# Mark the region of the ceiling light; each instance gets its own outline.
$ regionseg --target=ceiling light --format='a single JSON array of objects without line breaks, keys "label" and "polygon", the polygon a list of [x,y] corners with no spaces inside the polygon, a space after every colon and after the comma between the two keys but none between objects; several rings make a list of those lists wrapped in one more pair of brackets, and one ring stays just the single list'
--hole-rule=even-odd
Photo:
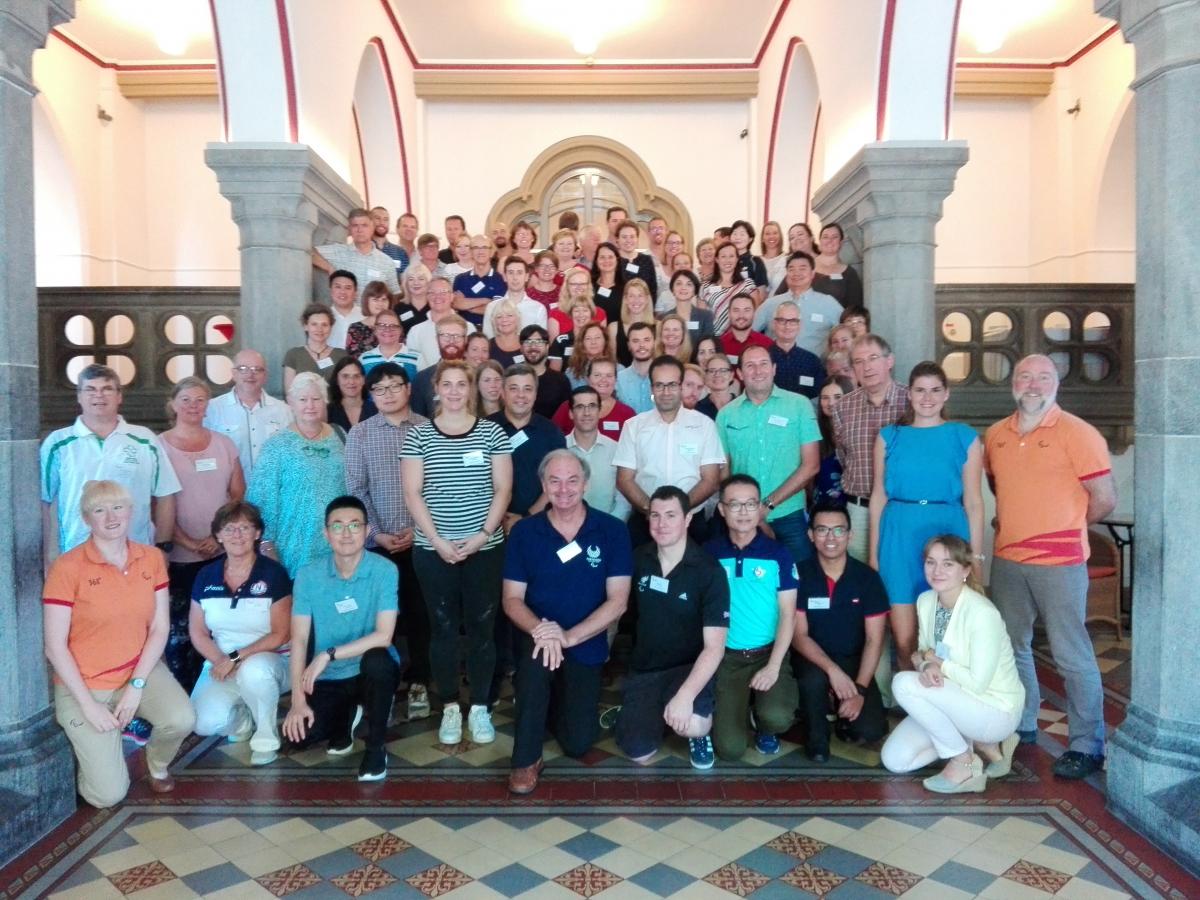
[{"label": "ceiling light", "polygon": [[1055,4],[1049,0],[1009,0],[1003,3],[992,0],[965,0],[961,14],[960,34],[967,37],[978,54],[991,54],[1001,49],[1005,42],[1014,32],[1026,29],[1051,11]]}]

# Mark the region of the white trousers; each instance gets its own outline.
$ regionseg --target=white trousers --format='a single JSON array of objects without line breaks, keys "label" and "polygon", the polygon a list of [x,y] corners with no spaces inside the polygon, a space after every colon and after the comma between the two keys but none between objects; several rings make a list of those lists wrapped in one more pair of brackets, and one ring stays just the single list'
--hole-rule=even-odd
[{"label": "white trousers", "polygon": [[847,502],[846,508],[849,515],[852,531],[851,538],[847,551],[850,556],[864,563],[869,561],[870,516],[869,508]]},{"label": "white trousers", "polygon": [[1021,711],[1007,712],[976,699],[947,678],[941,687],[923,687],[916,672],[898,672],[893,680],[892,691],[896,701],[909,714],[891,733],[882,750],[882,762],[887,769],[894,772],[909,772],[926,766],[940,758],[945,759],[965,753],[973,742],[994,743],[1002,741],[1015,731]]},{"label": "white trousers", "polygon": [[196,713],[196,733],[202,735],[228,735],[237,731],[247,712],[253,719],[255,731],[250,741],[251,751],[266,752],[279,750],[280,742],[276,725],[279,696],[289,685],[289,656],[271,652],[262,652],[250,656],[237,666],[233,675],[222,681],[213,678],[210,664],[206,662],[191,695],[191,701]]}]

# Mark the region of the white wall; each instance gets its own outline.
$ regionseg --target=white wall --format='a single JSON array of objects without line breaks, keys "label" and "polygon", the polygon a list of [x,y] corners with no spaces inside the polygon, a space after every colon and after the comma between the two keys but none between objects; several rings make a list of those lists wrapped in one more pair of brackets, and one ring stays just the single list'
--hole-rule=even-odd
[{"label": "white wall", "polygon": [[711,233],[712,228],[743,216],[753,203],[746,173],[753,166],[751,143],[738,134],[749,125],[749,105],[744,101],[727,101],[667,103],[656,101],[597,101],[585,105],[569,102],[425,102],[419,148],[426,162],[421,172],[422,194],[430,199],[421,219],[438,227],[448,214],[463,214],[470,230],[478,232],[496,199],[519,185],[530,163],[546,148],[562,140],[584,134],[602,135],[627,145],[644,160],[660,187],[677,195],[690,211],[696,236]]}]

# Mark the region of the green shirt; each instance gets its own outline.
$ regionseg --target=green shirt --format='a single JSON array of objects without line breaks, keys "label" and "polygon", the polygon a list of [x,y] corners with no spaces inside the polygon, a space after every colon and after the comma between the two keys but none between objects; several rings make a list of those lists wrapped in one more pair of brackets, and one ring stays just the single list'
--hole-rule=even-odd
[{"label": "green shirt", "polygon": [[[806,444],[820,442],[820,433],[811,401],[803,396],[775,387],[761,405],[753,404],[746,395],[740,396],[721,409],[716,419],[717,429],[724,449],[730,460],[730,474],[745,474],[754,477],[759,483],[763,499],[781,486],[801,464],[801,447]],[[768,520],[774,520],[805,509],[805,492],[801,490],[776,507],[768,516]]]}]

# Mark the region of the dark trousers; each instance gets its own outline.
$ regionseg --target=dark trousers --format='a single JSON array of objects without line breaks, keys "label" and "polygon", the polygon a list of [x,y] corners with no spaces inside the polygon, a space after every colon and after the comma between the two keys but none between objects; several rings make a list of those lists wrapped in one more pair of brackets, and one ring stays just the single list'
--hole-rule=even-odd
[{"label": "dark trousers", "polygon": [[523,632],[519,638],[515,698],[515,727],[512,766],[517,769],[529,766],[542,757],[543,740],[548,723],[552,734],[568,757],[579,758],[593,746],[599,735],[598,707],[600,694],[602,666],[582,665],[566,656],[557,670],[551,671],[543,665],[541,657],[532,659],[533,641]]},{"label": "dark trousers", "polygon": [[[826,718],[828,713],[837,709],[837,703],[831,699],[829,679],[825,672],[805,659],[797,657],[796,664],[801,708],[805,713],[806,749],[809,753],[829,751],[829,724]],[[887,731],[886,718],[879,689],[872,677],[860,715],[853,722],[839,718],[838,728],[851,738],[869,743],[880,739]],[[848,656],[830,656],[831,660],[853,679],[857,677],[861,655]]]},{"label": "dark trousers", "polygon": [[429,620],[419,581],[414,570],[412,548],[398,553],[390,553],[380,548],[372,548],[374,552],[396,565],[400,573],[398,593],[400,616],[393,638],[393,644],[401,654],[406,678],[409,683],[428,684],[431,677],[429,656],[430,630]]},{"label": "dark trousers", "polygon": [[208,560],[190,563],[168,563],[170,629],[163,657],[169,669],[185,692],[190,693],[199,677],[204,660],[194,648],[190,640],[189,623],[191,604],[191,590],[195,579],[201,569],[208,564]]},{"label": "dark trousers", "polygon": [[435,551],[415,548],[413,552],[413,564],[421,586],[428,613],[431,631],[429,650],[436,698],[443,704],[459,702],[459,629],[465,625],[467,640],[467,672],[470,684],[470,701],[472,705],[486,705],[496,663],[494,625],[500,602],[503,562],[503,548],[478,551],[460,564],[447,564]]},{"label": "dark trousers", "polygon": [[366,734],[365,743],[368,750],[383,749],[393,698],[400,680],[400,669],[393,649],[371,648],[361,658],[359,675],[351,678],[318,680],[308,703],[314,714],[314,720],[304,740],[296,746],[305,747],[326,740],[334,747],[345,747],[352,739],[350,732],[356,705],[363,705]]}]

